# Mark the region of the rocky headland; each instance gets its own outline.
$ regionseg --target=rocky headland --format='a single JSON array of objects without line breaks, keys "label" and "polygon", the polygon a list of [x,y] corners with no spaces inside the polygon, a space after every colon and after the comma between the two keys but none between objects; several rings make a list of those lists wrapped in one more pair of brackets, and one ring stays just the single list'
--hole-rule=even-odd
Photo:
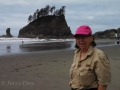
[{"label": "rocky headland", "polygon": [[120,38],[120,28],[116,29],[108,29],[103,31],[95,32],[94,34],[95,38],[112,38],[110,39],[115,38]]}]

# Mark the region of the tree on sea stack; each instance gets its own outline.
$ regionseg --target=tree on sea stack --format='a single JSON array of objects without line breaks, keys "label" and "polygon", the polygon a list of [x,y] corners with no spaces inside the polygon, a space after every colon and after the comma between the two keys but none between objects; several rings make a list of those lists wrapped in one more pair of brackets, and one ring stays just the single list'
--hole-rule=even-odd
[{"label": "tree on sea stack", "polygon": [[28,23],[32,22],[33,18],[31,14],[28,18]]},{"label": "tree on sea stack", "polygon": [[[28,18],[28,23],[29,23],[43,16],[55,15],[56,16],[65,15],[65,7],[67,6],[63,6],[59,9],[57,9],[55,10],[56,7],[54,6],[56,5],[52,6],[46,5],[46,7],[39,9],[36,10],[32,16],[31,14]],[[54,13],[53,11],[54,9]]]}]

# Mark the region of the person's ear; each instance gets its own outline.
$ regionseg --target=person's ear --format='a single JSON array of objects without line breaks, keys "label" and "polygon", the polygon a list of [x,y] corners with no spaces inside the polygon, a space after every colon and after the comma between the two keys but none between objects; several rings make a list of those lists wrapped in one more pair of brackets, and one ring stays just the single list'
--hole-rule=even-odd
[{"label": "person's ear", "polygon": [[91,42],[95,39],[93,38],[95,37],[91,36]]}]

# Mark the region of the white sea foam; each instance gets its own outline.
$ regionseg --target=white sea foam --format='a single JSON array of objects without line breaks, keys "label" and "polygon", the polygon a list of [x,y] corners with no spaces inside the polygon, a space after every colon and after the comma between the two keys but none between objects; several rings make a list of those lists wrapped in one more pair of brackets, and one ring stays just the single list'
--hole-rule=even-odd
[{"label": "white sea foam", "polygon": [[45,39],[31,38],[18,38],[14,37],[12,38],[0,38],[0,43],[3,43],[8,42],[6,43],[11,42],[18,42],[27,43],[25,42],[30,43],[43,43],[56,42],[61,42],[74,41],[74,39]]}]

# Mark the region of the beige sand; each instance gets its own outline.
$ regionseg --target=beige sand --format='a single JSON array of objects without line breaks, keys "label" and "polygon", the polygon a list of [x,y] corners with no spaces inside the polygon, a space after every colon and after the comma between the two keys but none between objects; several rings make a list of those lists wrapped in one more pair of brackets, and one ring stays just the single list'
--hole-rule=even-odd
[{"label": "beige sand", "polygon": [[[57,51],[52,51],[32,53],[14,54],[15,55],[0,56],[0,90],[70,90],[70,88],[68,84],[69,82],[69,73],[70,65],[71,65],[74,53],[73,54],[74,50],[61,50]],[[112,81],[107,90],[120,90],[120,49],[120,45],[116,45],[116,46],[103,47],[99,47],[108,55],[109,59],[110,57],[112,76]]]}]

